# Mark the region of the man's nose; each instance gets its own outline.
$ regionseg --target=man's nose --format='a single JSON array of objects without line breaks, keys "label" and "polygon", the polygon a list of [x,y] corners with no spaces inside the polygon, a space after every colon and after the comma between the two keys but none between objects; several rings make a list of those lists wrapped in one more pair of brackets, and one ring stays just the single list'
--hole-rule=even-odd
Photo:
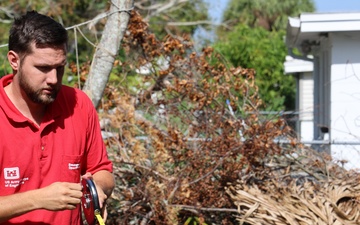
[{"label": "man's nose", "polygon": [[57,69],[53,68],[55,69],[52,69],[48,72],[46,82],[50,84],[56,84],[58,81],[58,76],[57,78],[58,74],[56,73],[58,73]]}]

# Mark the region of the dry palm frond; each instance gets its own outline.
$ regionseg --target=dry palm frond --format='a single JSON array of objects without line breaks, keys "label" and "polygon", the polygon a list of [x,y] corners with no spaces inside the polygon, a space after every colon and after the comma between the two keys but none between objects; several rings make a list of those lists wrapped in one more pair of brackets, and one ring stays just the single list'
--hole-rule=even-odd
[{"label": "dry palm frond", "polygon": [[[332,164],[333,176],[323,174],[324,170],[321,166],[312,167],[308,164],[314,164],[314,157],[281,157],[281,159],[272,159],[270,167],[261,172],[261,175],[255,174],[244,176],[234,184],[229,185],[227,192],[238,209],[237,219],[239,224],[300,225],[316,224],[319,225],[351,225],[360,224],[360,207],[359,203],[360,195],[360,176],[354,172],[350,172],[337,168]],[[322,166],[329,166],[329,162],[323,162]]]}]

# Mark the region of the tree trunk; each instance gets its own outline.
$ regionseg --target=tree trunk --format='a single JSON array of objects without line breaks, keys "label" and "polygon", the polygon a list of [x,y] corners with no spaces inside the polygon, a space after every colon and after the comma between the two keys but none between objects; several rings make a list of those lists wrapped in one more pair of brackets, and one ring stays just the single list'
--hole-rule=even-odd
[{"label": "tree trunk", "polygon": [[91,99],[96,108],[99,104],[102,96],[110,75],[116,57],[118,53],[121,41],[127,28],[128,23],[130,18],[130,10],[133,8],[134,0],[112,0],[110,9],[108,13],[109,15],[99,44],[96,49],[92,62],[87,80],[83,89],[87,93]]}]

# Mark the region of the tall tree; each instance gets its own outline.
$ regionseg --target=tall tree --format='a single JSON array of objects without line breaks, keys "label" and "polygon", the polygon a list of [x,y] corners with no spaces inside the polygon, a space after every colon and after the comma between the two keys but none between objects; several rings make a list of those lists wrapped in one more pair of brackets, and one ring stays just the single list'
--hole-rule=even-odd
[{"label": "tall tree", "polygon": [[245,24],[251,27],[262,27],[267,30],[272,31],[277,31],[282,30],[286,28],[287,21],[289,16],[298,16],[302,12],[312,12],[315,10],[314,1],[312,0],[288,0],[284,1],[272,0],[230,0],[230,1],[226,10],[224,13],[224,20],[227,24],[227,27],[231,27],[235,26],[240,23]]},{"label": "tall tree", "polygon": [[265,110],[293,110],[295,106],[295,82],[293,78],[284,75],[283,63],[287,54],[287,50],[284,41],[284,37],[288,16],[298,16],[300,12],[310,12],[314,11],[314,4],[312,0],[289,0],[280,2],[276,0],[230,0],[229,4],[224,14],[223,21],[226,25],[218,29],[218,38],[215,44],[215,49],[221,52],[227,60],[235,66],[240,66],[246,68],[252,68],[256,70],[256,82],[259,87],[259,94],[265,104]]}]

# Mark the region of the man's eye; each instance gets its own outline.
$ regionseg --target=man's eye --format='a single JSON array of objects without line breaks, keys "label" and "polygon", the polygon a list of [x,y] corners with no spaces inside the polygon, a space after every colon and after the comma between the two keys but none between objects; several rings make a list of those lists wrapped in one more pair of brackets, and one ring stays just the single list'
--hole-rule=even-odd
[{"label": "man's eye", "polygon": [[51,70],[51,67],[47,66],[38,66],[37,68],[41,71],[46,72]]}]

